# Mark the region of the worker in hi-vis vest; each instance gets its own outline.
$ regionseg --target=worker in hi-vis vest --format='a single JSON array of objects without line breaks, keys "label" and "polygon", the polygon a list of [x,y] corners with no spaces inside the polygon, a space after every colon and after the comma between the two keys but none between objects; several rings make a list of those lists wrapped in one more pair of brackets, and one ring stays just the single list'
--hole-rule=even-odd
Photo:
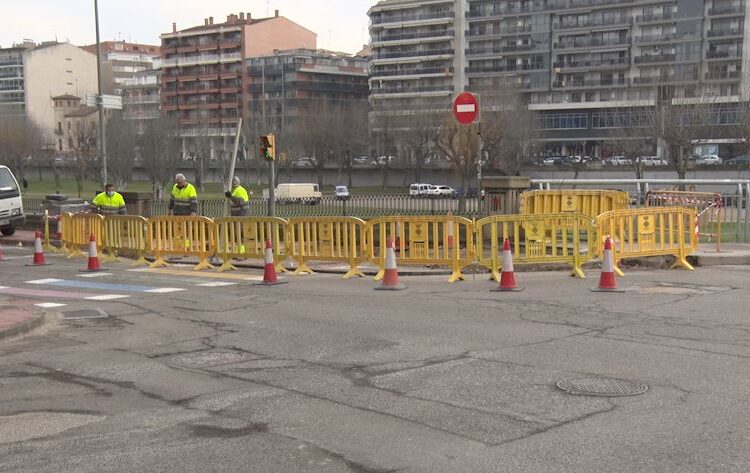
[{"label": "worker in hi-vis vest", "polygon": [[247,216],[249,213],[249,197],[248,193],[244,187],[240,185],[240,180],[236,175],[232,180],[232,187],[231,191],[226,191],[225,196],[231,200],[230,213],[231,216]]},{"label": "worker in hi-vis vest", "polygon": [[169,204],[169,208],[174,216],[197,216],[198,212],[198,202],[197,193],[194,186],[188,182],[183,174],[179,173],[175,175],[175,183],[172,189]]},{"label": "worker in hi-vis vest", "polygon": [[127,214],[125,201],[122,195],[114,190],[114,184],[107,183],[105,186],[105,191],[96,195],[89,207],[99,214],[107,216],[112,215],[123,215]]}]

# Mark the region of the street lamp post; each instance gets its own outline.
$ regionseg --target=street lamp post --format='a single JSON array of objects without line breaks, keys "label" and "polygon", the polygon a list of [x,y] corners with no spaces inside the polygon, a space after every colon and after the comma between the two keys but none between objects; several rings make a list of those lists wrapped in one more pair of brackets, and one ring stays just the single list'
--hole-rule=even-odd
[{"label": "street lamp post", "polygon": [[96,52],[97,66],[98,88],[97,104],[98,108],[99,134],[98,146],[99,150],[101,170],[101,178],[102,190],[106,184],[108,179],[107,172],[106,141],[104,122],[104,106],[103,102],[101,56],[100,35],[99,31],[98,8],[98,1],[94,0],[96,35]]}]

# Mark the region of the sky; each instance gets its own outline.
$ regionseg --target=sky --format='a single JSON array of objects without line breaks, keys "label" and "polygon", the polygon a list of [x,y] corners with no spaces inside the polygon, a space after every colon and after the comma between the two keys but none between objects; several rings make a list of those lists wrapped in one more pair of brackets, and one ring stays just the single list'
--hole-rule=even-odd
[{"label": "sky", "polygon": [[[281,15],[316,33],[318,37],[318,48],[353,53],[359,51],[369,40],[367,11],[378,0],[129,0],[98,0],[101,40],[121,40],[151,44],[160,44],[159,34],[170,32],[172,23],[176,21],[178,30],[203,24],[203,19],[213,15],[215,22],[224,21],[229,13],[250,12],[254,18],[272,16],[277,8]],[[38,42],[53,40],[68,41],[77,45],[95,43],[94,0],[0,0],[4,23],[0,31],[0,47],[8,47],[27,38]]]}]

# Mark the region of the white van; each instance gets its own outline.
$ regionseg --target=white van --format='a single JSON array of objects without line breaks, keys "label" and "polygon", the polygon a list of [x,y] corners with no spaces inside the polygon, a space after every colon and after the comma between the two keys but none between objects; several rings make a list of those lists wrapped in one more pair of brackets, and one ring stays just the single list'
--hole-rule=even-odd
[{"label": "white van", "polygon": [[319,203],[322,197],[322,195],[317,184],[311,183],[284,183],[278,185],[275,191],[275,198],[277,201],[288,202],[302,202],[309,203],[312,205]]},{"label": "white van", "polygon": [[0,233],[5,236],[10,236],[14,234],[16,224],[25,222],[25,218],[19,186],[17,181],[10,169],[6,166],[0,164]]},{"label": "white van", "polygon": [[430,184],[419,183],[415,183],[410,185],[409,192],[410,197],[414,198],[427,197],[429,193]]}]

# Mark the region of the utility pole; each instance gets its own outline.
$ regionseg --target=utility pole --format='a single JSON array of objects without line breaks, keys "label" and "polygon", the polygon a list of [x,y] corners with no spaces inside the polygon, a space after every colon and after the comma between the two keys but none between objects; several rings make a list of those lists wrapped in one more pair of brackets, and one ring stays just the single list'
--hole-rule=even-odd
[{"label": "utility pole", "polygon": [[96,35],[96,51],[98,86],[97,104],[98,108],[99,134],[98,146],[99,150],[101,170],[101,181],[103,190],[108,180],[107,169],[106,142],[104,119],[104,111],[102,79],[101,56],[101,51],[98,12],[98,1],[94,0]]}]

